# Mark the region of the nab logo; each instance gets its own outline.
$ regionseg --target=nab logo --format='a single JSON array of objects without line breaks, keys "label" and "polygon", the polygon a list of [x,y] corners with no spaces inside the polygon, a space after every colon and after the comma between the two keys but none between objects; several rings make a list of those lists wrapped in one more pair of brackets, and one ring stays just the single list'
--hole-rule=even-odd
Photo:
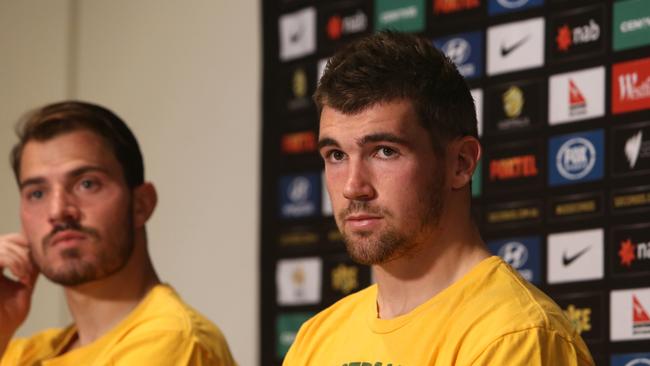
[{"label": "nab logo", "polygon": [[612,85],[613,89],[612,98],[612,113],[621,113],[650,108],[650,58],[612,65]]},{"label": "nab logo", "polygon": [[566,24],[559,28],[558,29],[556,37],[557,49],[562,52],[568,52],[572,47],[598,41],[600,38],[600,26],[592,19],[590,19],[588,24],[581,26],[571,28]]},{"label": "nab logo", "polygon": [[368,27],[368,16],[360,9],[353,14],[348,16],[342,16],[338,14],[331,16],[327,22],[326,30],[329,40],[338,40],[345,36],[366,31]]},{"label": "nab logo", "polygon": [[540,237],[530,236],[530,237],[513,238],[488,242],[488,246],[491,251],[496,254],[512,267],[518,271],[521,276],[530,282],[537,283],[541,281],[540,276]]},{"label": "nab logo", "polygon": [[434,40],[434,45],[442,51],[456,66],[461,75],[468,79],[471,78],[479,77],[483,74],[482,59],[483,48],[482,45],[482,32],[468,32]]},{"label": "nab logo", "polygon": [[305,175],[287,176],[280,178],[280,216],[283,218],[297,218],[313,216],[317,214],[318,206],[318,198],[320,195],[319,188],[320,178],[318,174],[309,174]]},{"label": "nab logo", "polygon": [[612,228],[612,247],[610,254],[612,258],[613,266],[612,271],[614,275],[638,275],[650,273],[650,225],[646,224],[618,227]]},{"label": "nab logo", "polygon": [[553,186],[597,180],[603,178],[604,166],[603,158],[604,136],[603,129],[584,132],[555,137],[550,139],[549,144],[549,185]]},{"label": "nab logo", "polygon": [[548,35],[554,40],[554,46],[550,46],[550,58],[554,61],[559,61],[572,59],[596,54],[604,51],[605,47],[603,26],[605,17],[605,10],[603,6],[599,5],[585,10],[583,9],[574,10],[553,17],[549,20],[550,24],[549,29],[552,33]]},{"label": "nab logo", "polygon": [[491,0],[488,4],[488,11],[489,15],[494,15],[504,13],[517,11],[522,10],[528,8],[538,7],[544,4],[544,0]]},{"label": "nab logo", "polygon": [[620,259],[620,263],[622,266],[631,267],[634,262],[642,260],[650,260],[650,242],[642,243],[634,243],[629,239],[628,239],[620,243],[620,249],[618,252]]}]

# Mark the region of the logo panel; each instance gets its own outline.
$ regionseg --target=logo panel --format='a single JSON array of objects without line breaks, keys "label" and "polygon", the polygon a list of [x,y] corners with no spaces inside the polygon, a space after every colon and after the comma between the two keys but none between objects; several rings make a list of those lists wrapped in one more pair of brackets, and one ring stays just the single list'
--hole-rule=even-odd
[{"label": "logo panel", "polygon": [[548,235],[548,259],[547,272],[548,282],[551,284],[577,281],[601,279],[604,275],[604,232],[602,228],[588,230],[557,233]]},{"label": "logo panel", "polygon": [[509,23],[488,28],[487,39],[488,50],[487,53],[487,72],[489,76],[543,66],[544,62],[544,19],[540,17],[527,20]]},{"label": "logo panel", "polygon": [[369,3],[365,2],[348,2],[343,3],[327,4],[319,10],[319,47],[327,52],[335,51],[336,46],[347,42],[354,38],[367,33],[371,30],[370,25],[370,18]]},{"label": "logo panel", "polygon": [[304,257],[306,258],[286,259],[282,259],[277,262],[276,277],[277,299],[278,305],[287,306],[315,304],[321,301],[321,280],[322,260],[317,257]]},{"label": "logo panel", "polygon": [[481,0],[433,0],[433,11],[435,15],[455,13],[479,8],[481,4]]},{"label": "logo panel", "polygon": [[549,185],[554,186],[592,181],[602,179],[604,172],[604,131],[601,129],[551,137],[549,141],[549,158],[548,162],[549,176]]},{"label": "logo panel", "polygon": [[484,220],[488,225],[487,229],[500,229],[510,227],[519,227],[537,224],[541,222],[543,211],[543,206],[541,200],[533,200],[531,201],[520,201],[502,204],[498,204],[487,206],[484,211]]},{"label": "logo panel", "polygon": [[311,153],[316,151],[317,147],[317,142],[316,133],[313,131],[304,131],[302,132],[289,133],[283,135],[281,141],[281,150],[283,154],[289,155]]},{"label": "logo panel", "polygon": [[542,184],[543,170],[544,165],[541,152],[542,146],[540,141],[535,140],[533,141],[524,141],[512,144],[504,145],[486,152],[485,160],[486,164],[486,172],[484,181],[486,192],[490,193],[511,192],[514,190],[522,190],[539,188]]},{"label": "logo panel", "polygon": [[601,5],[584,9],[575,10],[554,16],[550,20],[550,27],[549,31],[550,37],[550,58],[554,61],[560,61],[586,57],[604,52],[605,46],[605,31],[604,26],[605,14],[605,10],[604,6]]},{"label": "logo panel", "polygon": [[628,112],[650,108],[650,58],[647,58],[638,60],[616,64],[612,66],[612,111],[614,114]]},{"label": "logo panel", "polygon": [[603,66],[574,72],[553,75],[549,78],[549,124],[554,125],[587,119],[601,117],[605,115],[605,69]]},{"label": "logo panel", "polygon": [[276,318],[276,354],[278,358],[283,358],[286,354],[293,343],[298,332],[301,326],[315,314],[308,312],[300,312],[296,313],[281,313]]},{"label": "logo panel", "polygon": [[613,129],[613,173],[617,176],[622,176],[634,174],[642,174],[650,172],[650,121],[644,123],[620,127]]},{"label": "logo panel", "polygon": [[311,217],[317,215],[319,209],[320,193],[320,174],[305,174],[303,175],[294,175],[281,177],[279,186],[280,190],[279,194],[280,210],[279,214],[281,218],[296,218]]},{"label": "logo panel", "polygon": [[331,200],[326,184],[326,178],[324,170],[321,175],[322,181],[322,195],[321,199],[322,205],[322,215],[325,217],[329,217],[333,216],[333,210]]},{"label": "logo panel", "polygon": [[298,11],[280,16],[279,21],[280,61],[288,61],[309,55],[315,52],[316,48],[316,10],[313,6]]},{"label": "logo panel", "polygon": [[434,39],[434,45],[453,61],[461,75],[468,79],[479,77],[483,75],[483,67],[482,63],[483,55],[483,33],[479,31],[457,34],[441,38]]},{"label": "logo panel", "polygon": [[541,113],[541,109],[544,84],[538,80],[533,81],[523,81],[513,82],[496,86],[488,89],[486,95],[487,102],[485,106],[487,117],[486,134],[494,134],[538,127],[543,123]]},{"label": "logo panel", "polygon": [[551,207],[549,211],[550,219],[554,221],[565,221],[586,219],[601,216],[603,215],[603,194],[599,192],[592,193],[588,193],[563,196],[555,196],[551,197],[550,202]]},{"label": "logo panel", "polygon": [[640,187],[636,187],[613,190],[611,196],[610,206],[613,212],[618,214],[625,213],[638,213],[650,211],[650,186],[642,186]]},{"label": "logo panel", "polygon": [[403,0],[399,1],[387,0],[375,0],[375,30],[391,29],[402,32],[418,32],[424,30],[425,26],[425,0]]},{"label": "logo panel", "polygon": [[628,1],[621,1],[613,3],[613,49],[616,51],[644,46],[650,44],[650,7],[647,0],[630,0]]},{"label": "logo panel", "polygon": [[482,160],[478,160],[477,166],[472,176],[471,187],[472,196],[473,198],[480,197],[482,193]]},{"label": "logo panel", "polygon": [[638,225],[616,227],[612,229],[612,241],[609,246],[610,250],[609,256],[613,275],[617,276],[650,274],[650,224],[640,224]]},{"label": "logo panel", "polygon": [[606,318],[604,312],[604,301],[603,296],[599,293],[581,294],[575,295],[554,297],[554,299],[561,308],[575,330],[586,342],[597,342],[604,340],[604,326],[603,322]]},{"label": "logo panel", "polygon": [[370,267],[358,264],[354,262],[346,255],[334,255],[336,256],[327,257],[324,262],[324,292],[323,299],[326,304],[331,304],[348,295],[358,291],[370,285]]},{"label": "logo panel", "polygon": [[616,354],[611,356],[611,366],[650,366],[650,353],[636,353],[620,354]]},{"label": "logo panel", "polygon": [[611,308],[610,321],[610,340],[615,341],[650,339],[650,287],[624,290],[615,290],[610,293],[610,304]]},{"label": "logo panel", "polygon": [[313,228],[305,226],[293,226],[289,228],[282,229],[278,236],[278,243],[281,248],[300,248],[315,247],[319,243],[320,239],[319,233]]},{"label": "logo panel", "polygon": [[488,5],[488,14],[493,15],[512,12],[519,11],[530,8],[539,7],[544,4],[544,0],[489,0]]},{"label": "logo panel", "polygon": [[534,283],[541,283],[541,238],[538,236],[530,236],[526,237],[519,237],[490,241],[487,243],[491,252],[501,257],[507,263],[519,272],[520,275],[528,281]]}]

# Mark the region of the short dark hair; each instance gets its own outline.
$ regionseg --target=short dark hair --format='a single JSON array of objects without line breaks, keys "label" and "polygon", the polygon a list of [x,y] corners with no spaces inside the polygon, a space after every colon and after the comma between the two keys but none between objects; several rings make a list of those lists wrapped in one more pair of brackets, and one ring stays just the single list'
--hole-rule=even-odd
[{"label": "short dark hair", "polygon": [[136,138],[122,119],[109,110],[99,105],[77,101],[66,101],[58,103],[51,104],[27,113],[19,122],[16,127],[16,131],[19,141],[13,148],[10,155],[11,164],[17,181],[20,181],[20,167],[23,149],[30,140],[46,141],[61,134],[79,130],[88,130],[103,138],[115,155],[123,170],[125,181],[130,188],[134,188],[144,183],[144,168],[142,155]]},{"label": "short dark hair", "polygon": [[385,31],[362,38],[343,47],[328,62],[313,98],[320,112],[325,105],[346,114],[356,114],[378,103],[388,102],[398,99],[405,99],[411,101],[420,119],[421,124],[429,131],[436,151],[441,152],[445,141],[455,137],[471,135],[478,138],[476,114],[473,99],[464,78],[460,75],[453,63],[443,54],[431,45],[431,41],[412,35],[389,31]]}]

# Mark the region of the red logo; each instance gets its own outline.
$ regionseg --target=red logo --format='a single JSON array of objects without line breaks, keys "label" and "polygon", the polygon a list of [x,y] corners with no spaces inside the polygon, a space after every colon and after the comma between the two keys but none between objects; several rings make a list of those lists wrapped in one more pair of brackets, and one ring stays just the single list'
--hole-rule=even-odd
[{"label": "red logo", "polygon": [[472,9],[476,8],[480,6],[480,0],[434,0],[434,14],[442,14],[455,12],[459,11]]},{"label": "red logo", "polygon": [[612,113],[622,113],[650,108],[650,57],[649,58],[616,64],[612,68]]},{"label": "red logo", "polygon": [[538,175],[538,169],[536,163],[536,159],[534,155],[525,155],[521,156],[511,157],[490,161],[489,173],[491,181],[516,179],[518,178],[533,177]]},{"label": "red logo", "polygon": [[632,295],[633,299],[633,326],[635,334],[640,333],[650,333],[650,317],[647,312],[638,299],[635,295]]},{"label": "red logo", "polygon": [[317,147],[316,134],[310,130],[306,132],[302,132],[287,134],[282,137],[281,147],[283,153],[288,154],[300,154],[305,153],[312,152],[316,151]]},{"label": "red logo", "polygon": [[570,115],[574,116],[575,115],[582,114],[586,112],[586,101],[583,95],[577,86],[572,79],[568,79],[569,83],[569,103]]},{"label": "red logo", "polygon": [[342,33],[343,23],[341,16],[337,15],[333,15],[329,20],[327,24],[327,33],[329,38],[333,40],[337,40],[341,37]]},{"label": "red logo", "polygon": [[572,39],[571,30],[568,25],[563,25],[562,27],[558,28],[558,32],[556,37],[556,41],[559,51],[564,51],[564,52],[568,51],[572,44]]},{"label": "red logo", "polygon": [[621,260],[620,264],[625,266],[630,267],[636,258],[635,251],[635,245],[630,241],[632,240],[628,239],[620,243],[620,249],[618,253]]}]

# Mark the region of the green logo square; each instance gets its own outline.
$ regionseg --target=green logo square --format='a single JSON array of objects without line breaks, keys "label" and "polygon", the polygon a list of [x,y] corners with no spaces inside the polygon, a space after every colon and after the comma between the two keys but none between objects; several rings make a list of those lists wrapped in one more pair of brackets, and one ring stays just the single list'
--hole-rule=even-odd
[{"label": "green logo square", "polygon": [[614,3],[613,8],[613,27],[612,48],[616,51],[638,47],[650,44],[650,0],[630,0]]},{"label": "green logo square", "polygon": [[375,30],[381,30],[390,29],[402,32],[419,32],[425,29],[425,0],[375,0]]}]

